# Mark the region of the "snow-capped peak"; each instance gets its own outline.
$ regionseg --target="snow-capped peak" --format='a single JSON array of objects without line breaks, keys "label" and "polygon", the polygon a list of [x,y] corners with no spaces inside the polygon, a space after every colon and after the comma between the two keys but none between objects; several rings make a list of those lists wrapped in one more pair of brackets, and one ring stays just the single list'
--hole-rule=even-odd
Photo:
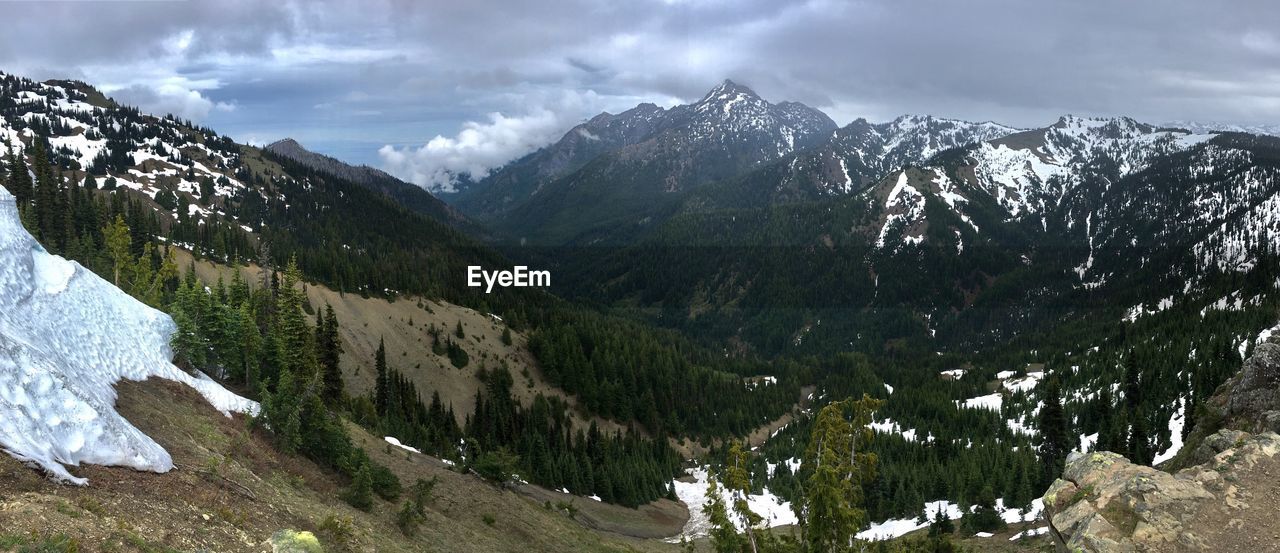
[{"label": "snow-capped peak", "polygon": [[705,103],[710,101],[723,100],[734,98],[749,98],[760,99],[759,95],[749,87],[739,84],[729,79],[725,79],[719,84],[708,92],[699,103]]}]

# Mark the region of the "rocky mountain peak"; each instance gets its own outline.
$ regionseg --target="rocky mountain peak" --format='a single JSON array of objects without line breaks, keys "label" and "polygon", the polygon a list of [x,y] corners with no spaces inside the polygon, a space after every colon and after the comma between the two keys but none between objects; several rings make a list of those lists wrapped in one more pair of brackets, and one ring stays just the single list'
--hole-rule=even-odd
[{"label": "rocky mountain peak", "polygon": [[729,79],[725,79],[705,95],[702,100],[704,102],[711,100],[729,98],[737,96],[744,96],[759,99],[759,95],[752,89],[744,85],[739,84]]}]

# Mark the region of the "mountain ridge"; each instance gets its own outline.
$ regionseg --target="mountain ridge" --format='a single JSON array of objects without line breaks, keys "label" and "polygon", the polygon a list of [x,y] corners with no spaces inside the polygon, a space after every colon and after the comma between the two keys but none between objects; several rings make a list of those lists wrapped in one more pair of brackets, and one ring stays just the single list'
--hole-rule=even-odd
[{"label": "mountain ridge", "polygon": [[330,156],[310,151],[293,138],[284,138],[263,146],[263,150],[298,162],[306,166],[362,185],[383,194],[412,211],[422,214],[476,237],[484,238],[483,229],[456,210],[421,187],[403,181],[379,169],[366,165],[352,165]]}]

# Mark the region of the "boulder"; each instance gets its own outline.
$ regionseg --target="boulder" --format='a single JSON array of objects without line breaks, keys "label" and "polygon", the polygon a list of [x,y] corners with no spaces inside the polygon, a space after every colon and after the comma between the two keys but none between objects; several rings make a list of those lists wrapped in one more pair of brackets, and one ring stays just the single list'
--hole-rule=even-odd
[{"label": "boulder", "polygon": [[1188,541],[1183,535],[1183,523],[1194,514],[1199,502],[1212,499],[1213,495],[1195,480],[1177,477],[1150,467],[1133,464],[1120,455],[1107,451],[1074,456],[1069,459],[1062,478],[1054,484],[1043,499],[1051,532],[1059,546],[1065,550],[1086,552],[1135,551],[1139,545],[1170,544]]},{"label": "boulder", "polygon": [[1269,341],[1257,346],[1252,355],[1245,362],[1241,370],[1233,380],[1226,402],[1224,415],[1231,419],[1262,421],[1265,412],[1280,411],[1280,345]]}]

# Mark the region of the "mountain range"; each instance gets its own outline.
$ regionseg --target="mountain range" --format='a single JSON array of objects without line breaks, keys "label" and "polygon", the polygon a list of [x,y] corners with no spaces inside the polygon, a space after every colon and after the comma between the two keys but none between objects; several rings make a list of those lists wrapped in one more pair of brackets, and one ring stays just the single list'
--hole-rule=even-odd
[{"label": "mountain range", "polygon": [[[60,253],[127,292],[174,311],[175,326],[202,324],[224,338],[214,316],[194,323],[181,310],[235,296],[217,282],[245,270],[256,288],[243,312],[270,323],[283,305],[305,315],[296,344],[319,344],[325,335],[321,297],[343,316],[336,366],[352,387],[332,412],[408,446],[377,457],[402,472],[424,463],[472,463],[476,446],[496,465],[470,464],[447,480],[457,487],[491,468],[510,486],[545,484],[531,493],[558,515],[553,498],[626,505],[591,519],[594,524],[672,507],[670,496],[701,504],[693,494],[725,459],[725,440],[746,440],[753,487],[782,511],[805,498],[803,459],[821,406],[843,397],[878,397],[871,449],[882,461],[864,490],[870,535],[915,526],[922,507],[959,518],[986,507],[1031,532],[1036,492],[1049,486],[1056,457],[1041,455],[1042,436],[1053,435],[1072,450],[1109,449],[1146,464],[1175,457],[1194,418],[1210,418],[1210,397],[1274,329],[1280,295],[1280,137],[1189,124],[1151,125],[1125,117],[1095,118],[1066,115],[1038,129],[919,116],[839,126],[819,111],[793,102],[772,103],[728,80],[694,103],[665,109],[646,103],[617,115],[602,114],[569,130],[560,140],[439,198],[373,168],[348,165],[286,139],[258,149],[178,118],[152,116],[114,102],[85,83],[0,76],[0,138],[8,146],[3,183],[16,199],[5,224],[31,232],[15,259],[49,259],[34,247]],[[465,266],[549,268],[555,279],[550,290],[478,290],[465,284]],[[272,325],[262,367],[291,359]],[[392,383],[404,393],[400,419],[376,401]],[[291,305],[279,282],[300,275],[306,297]],[[685,534],[706,533],[705,513],[688,511]],[[682,458],[698,484],[674,486]],[[355,483],[348,463],[330,475],[344,487]],[[180,256],[192,270],[180,280],[168,255]],[[130,264],[119,278],[122,231]],[[508,531],[486,520],[476,535]],[[370,514],[363,526],[391,523]],[[79,459],[53,456],[47,467]]]}]

